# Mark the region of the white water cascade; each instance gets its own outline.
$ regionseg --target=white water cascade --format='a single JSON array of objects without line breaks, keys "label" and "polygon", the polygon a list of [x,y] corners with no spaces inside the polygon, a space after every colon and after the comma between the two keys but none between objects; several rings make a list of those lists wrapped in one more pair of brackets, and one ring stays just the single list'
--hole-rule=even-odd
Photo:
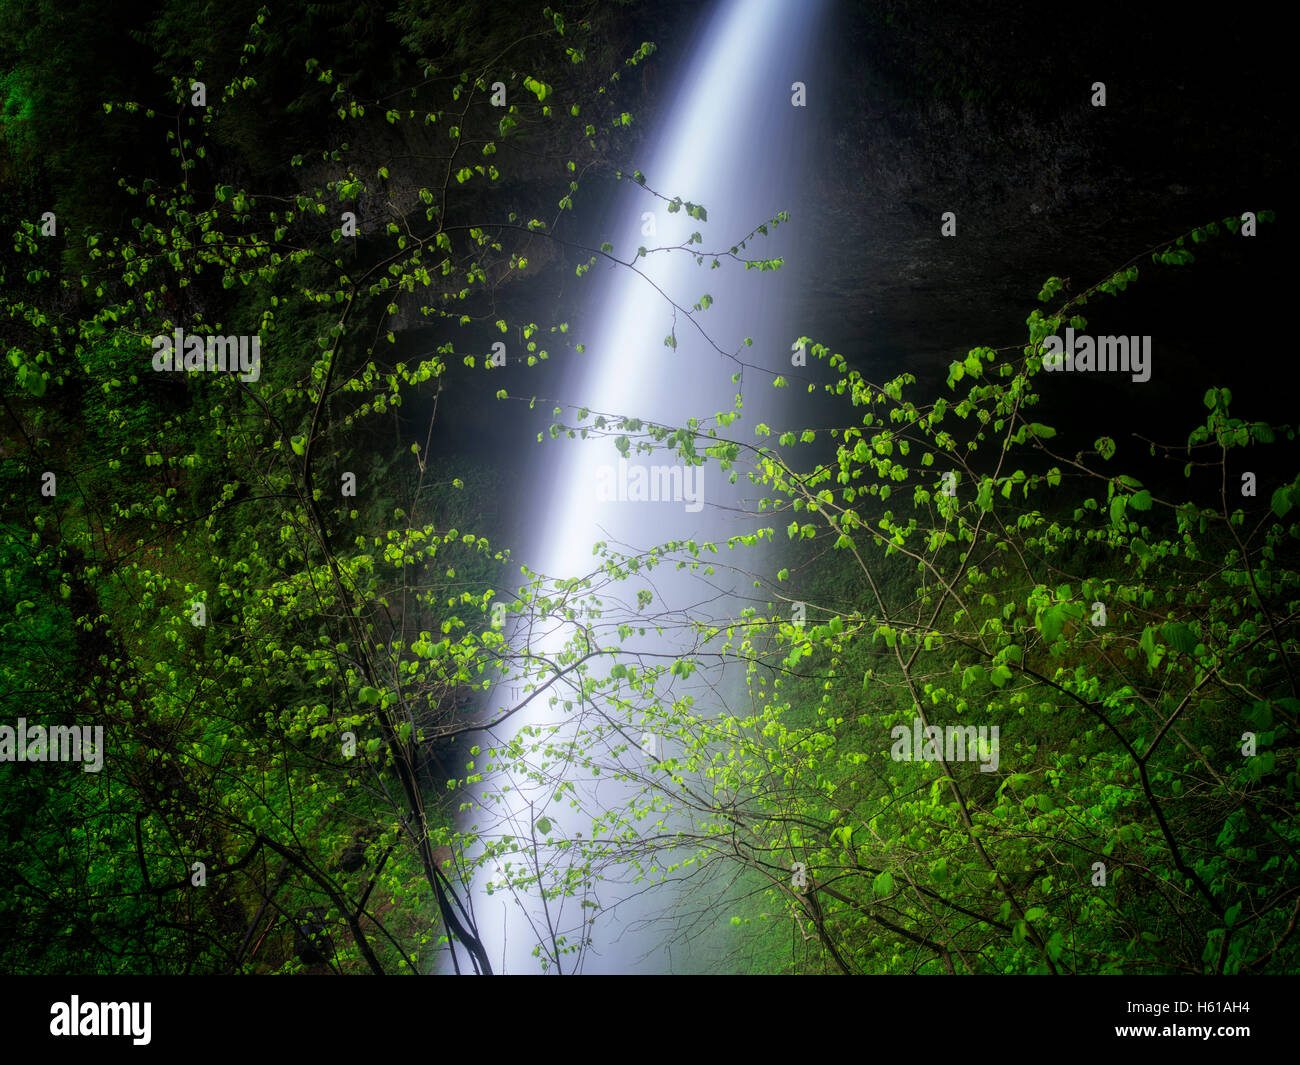
[{"label": "white water cascade", "polygon": [[[806,184],[815,150],[813,108],[794,104],[795,82],[808,94],[831,90],[818,67],[813,38],[825,13],[823,0],[719,0],[684,61],[642,169],[647,189],[628,183],[618,193],[605,236],[621,260],[648,249],[632,268],[602,266],[588,275],[594,308],[585,353],[565,370],[563,401],[571,424],[577,408],[675,427],[731,410],[736,392],[744,392],[744,414],[724,435],[753,441],[756,423],[785,424],[794,389],[773,389],[773,376],[791,373],[791,343],[801,335],[796,294],[812,273],[799,211],[810,199]],[[487,863],[471,880],[468,893],[478,930],[496,972],[541,972],[536,944],[547,954],[558,934],[591,940],[580,953],[561,954],[551,972],[677,972],[707,967],[668,921],[654,919],[688,889],[674,882],[648,889],[627,870],[608,869],[593,891],[542,902],[534,888],[502,889],[503,878],[539,867],[548,878],[566,869],[579,852],[541,839],[576,840],[592,830],[591,811],[618,807],[632,785],[570,765],[564,771],[574,790],[556,799],[555,767],[532,755],[538,776],[507,769],[488,753],[531,729],[577,727],[562,701],[576,698],[557,684],[481,739],[480,781],[457,824],[489,841],[512,836],[521,849]],[[619,500],[616,487],[633,467],[682,465],[670,450],[620,459],[610,435],[546,440],[534,487],[533,542],[518,545],[514,556],[552,578],[580,577],[599,568],[591,545],[600,540],[630,554],[670,540],[718,541],[772,523],[745,512],[747,480],[732,484],[715,463],[683,470],[679,498],[655,501]],[[724,568],[728,563],[754,568],[761,560],[754,548],[729,552],[723,546],[712,577],[664,566],[598,591],[646,628],[622,641],[625,662],[641,665],[684,650],[684,620],[735,618],[753,581]],[[696,713],[720,713],[741,672],[702,668],[690,678],[665,678],[664,701],[691,695]],[[749,259],[785,258],[779,271],[750,270],[723,253],[719,269],[696,263],[696,251],[670,250],[700,232],[702,252],[726,252],[780,211],[790,211],[790,221],[753,239],[737,255]],[[645,770],[641,724],[634,719],[603,741],[624,751],[586,752],[614,769]],[[512,618],[508,639],[538,654],[556,655],[573,628]],[[492,719],[526,694],[519,683],[501,682],[488,695]],[[706,207],[707,221],[669,210],[650,190]],[[719,349],[749,364],[739,384],[731,378],[742,366]],[[655,234],[645,235],[645,213],[654,213]],[[648,607],[636,602],[641,588],[655,597]],[[705,311],[691,311],[706,293],[713,300]],[[603,704],[581,711],[598,717],[611,709]],[[591,665],[602,676],[613,664],[607,659]],[[676,334],[676,349],[663,344],[670,330]],[[439,971],[452,971],[445,954]],[[683,309],[707,332],[706,340]]]}]

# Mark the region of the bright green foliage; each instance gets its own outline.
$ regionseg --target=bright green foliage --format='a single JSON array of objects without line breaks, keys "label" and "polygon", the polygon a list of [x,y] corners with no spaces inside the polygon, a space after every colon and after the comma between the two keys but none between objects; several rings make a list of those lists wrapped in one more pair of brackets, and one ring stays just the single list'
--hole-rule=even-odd
[{"label": "bright green foliage", "polygon": [[[79,89],[62,53],[54,84],[37,79],[43,32],[9,12],[0,106],[8,198],[0,287],[6,456],[0,476],[0,681],[7,719],[105,725],[105,771],[0,763],[0,959],[8,971],[295,971],[294,915],[317,909],[341,971],[419,971],[440,938],[476,943],[454,906],[470,864],[502,869],[493,889],[538,889],[564,922],[540,933],[538,952],[556,968],[587,945],[596,882],[615,865],[649,885],[715,863],[771,893],[761,910],[810,947],[800,967],[851,972],[1281,972],[1297,970],[1296,637],[1300,476],[1235,499],[1226,469],[1295,431],[1233,414],[1228,389],[1211,388],[1177,450],[1190,476],[1180,497],[1123,473],[1124,451],[1106,436],[1077,449],[1035,414],[1045,337],[1073,324],[1089,295],[1121,293],[1140,276],[1128,265],[1050,313],[1034,310],[1022,352],[976,348],[951,365],[943,395],[918,402],[909,374],[878,385],[805,337],[861,420],[827,430],[732,427],[744,405],[676,428],[584,409],[550,435],[611,437],[624,455],[662,450],[752,484],[765,526],[722,543],[672,542],[630,556],[598,543],[588,577],[550,580],[524,569],[525,586],[507,594],[508,557],[482,536],[492,479],[411,448],[390,427],[477,368],[452,339],[463,324],[520,339],[525,365],[546,359],[538,323],[510,321],[494,308],[495,289],[545,260],[560,211],[574,209],[581,174],[636,125],[612,95],[620,63],[587,25],[548,9],[524,28],[502,7],[400,3],[388,24],[364,6],[328,26],[350,49],[370,28],[401,36],[397,92],[313,54],[288,13],[261,10],[215,35],[170,7],[133,39],[150,42],[171,94],[98,101]],[[446,790],[496,779],[484,811],[518,778],[549,785],[552,804],[521,823],[458,834],[430,791],[430,751],[467,730],[458,706],[508,673],[529,700],[552,698],[572,727],[528,725],[507,745],[471,748],[471,761]],[[695,620],[693,650],[674,661],[618,653],[666,621],[640,579],[665,565],[712,577],[729,549],[771,552],[771,604],[716,624]],[[39,235],[45,175],[18,181],[67,104],[97,177],[111,170],[113,136],[164,145],[103,197],[87,197],[68,142],[54,158],[60,237]],[[262,378],[153,372],[149,341],[176,328],[263,337]],[[923,726],[998,727],[1000,742],[968,759],[893,760],[890,748],[918,717]],[[285,70],[296,76],[291,113],[328,117],[330,132],[305,144],[257,120]],[[626,269],[646,255],[679,253],[767,272],[782,262],[740,254],[788,218],[782,212],[732,246],[624,249]],[[538,625],[572,624],[570,644],[547,654],[509,643],[492,622],[494,603]],[[698,708],[684,683],[721,658],[744,672],[743,699]],[[399,362],[388,342],[404,306],[447,330],[437,349]],[[594,807],[573,781],[606,774],[633,788],[628,802]],[[705,225],[709,213],[633,173],[618,177]],[[419,137],[427,173],[404,172],[388,137]],[[207,109],[187,104],[199,53],[209,57]],[[1157,268],[1196,262],[1180,237],[1151,253]],[[836,458],[806,471],[795,456],[830,434]],[[1197,248],[1238,231],[1232,218],[1191,232]],[[569,839],[558,811],[576,805],[591,825]],[[665,740],[664,754],[645,757],[627,725]],[[341,211],[357,210],[364,240],[344,235]],[[614,248],[584,248],[580,275]],[[507,85],[507,107],[487,102],[496,80]],[[1065,287],[1052,277],[1039,294],[1048,305]],[[628,71],[654,52],[645,44],[620,65]]]},{"label": "bright green foliage", "polygon": [[[697,432],[724,469],[745,454],[773,527],[727,544],[782,543],[773,607],[698,632],[747,665],[750,713],[701,713],[661,695],[668,666],[618,670],[617,705],[645,713],[645,726],[673,739],[681,753],[654,766],[641,798],[623,818],[689,826],[663,835],[658,855],[696,846],[695,863],[736,863],[770,894],[762,913],[782,912],[810,950],[798,964],[848,972],[1286,972],[1296,970],[1297,845],[1297,642],[1300,478],[1240,498],[1231,471],[1256,465],[1233,454],[1295,440],[1294,430],[1233,416],[1227,389],[1213,389],[1174,455],[1201,471],[1179,498],[1122,473],[1123,452],[1111,439],[1071,452],[1054,428],[1032,420],[1042,371],[1042,341],[1097,289],[1117,293],[1137,277],[1127,268],[1045,317],[1034,311],[1023,353],[977,349],[949,378],[957,396],[920,404],[909,399],[910,375],[876,386],[818,344],[809,349],[840,374],[827,391],[852,398],[862,422],[835,429],[837,459],[799,473],[789,454],[798,433],[781,435],[779,449]],[[930,762],[890,754],[915,727],[972,726],[970,753],[940,743]],[[673,561],[707,573],[712,544],[671,544],[619,563],[618,575]],[[999,729],[998,755],[976,743],[975,727]],[[648,447],[680,436],[636,423]],[[942,492],[944,470],[957,473],[955,495]],[[807,622],[791,618],[796,596],[806,605]]]},{"label": "bright green foliage", "polygon": [[[420,971],[449,934],[482,970],[490,965],[458,904],[475,836],[457,834],[433,790],[434,752],[467,727],[462,710],[518,657],[491,623],[510,562],[487,538],[500,489],[486,469],[422,453],[437,394],[457,383],[454,331],[485,314],[496,288],[530,266],[520,247],[530,236],[505,203],[484,206],[480,189],[503,176],[496,166],[468,165],[438,126],[452,127],[481,160],[502,116],[466,72],[449,85],[403,49],[394,64],[369,63],[399,80],[401,104],[369,110],[355,80],[301,50],[315,35],[265,8],[215,30],[175,7],[138,37],[164,56],[167,122],[138,100],[93,99],[76,113],[89,141],[166,147],[119,167],[84,161],[116,203],[84,202],[81,170],[44,174],[29,149],[33,137],[55,139],[49,106],[94,90],[40,80],[43,26],[25,27],[4,44],[15,69],[0,80],[6,189],[0,305],[5,456],[0,477],[0,626],[8,643],[0,668],[5,723],[103,725],[107,746],[101,774],[62,764],[0,763],[0,968],[31,972],[294,971],[304,963],[303,914],[319,921],[320,963],[345,971]],[[489,59],[512,91],[507,115],[528,162],[513,161],[514,203],[574,194],[573,165],[538,166],[539,146],[590,163],[588,122],[625,125],[620,105],[586,90],[603,79],[567,53],[594,44],[593,29],[548,12],[533,26],[502,23],[473,47],[456,35],[469,25],[454,4],[445,23],[401,6],[410,49],[428,47],[449,64]],[[261,337],[261,376],[153,370],[151,340],[174,331]],[[307,84],[290,108],[311,113],[310,131],[335,114],[325,150],[290,153],[271,129],[287,112],[268,100],[266,83],[299,92],[286,68]],[[424,140],[418,195],[401,215],[386,207],[388,182],[417,175],[372,147],[395,125]],[[447,343],[401,362],[387,343],[403,306],[447,327]],[[547,357],[534,323],[504,321],[530,364]],[[322,36],[353,60],[367,35],[337,12],[346,21]],[[343,236],[340,211],[384,219],[357,240]],[[57,236],[39,232],[45,206],[58,207]],[[190,80],[206,78],[207,107],[192,106]],[[207,48],[226,76],[199,73]],[[96,27],[101,19],[81,12],[68,23]],[[534,81],[539,56],[557,73]],[[54,494],[41,494],[44,472],[56,474]],[[346,140],[371,144],[364,158]],[[585,120],[568,115],[581,97]]]}]

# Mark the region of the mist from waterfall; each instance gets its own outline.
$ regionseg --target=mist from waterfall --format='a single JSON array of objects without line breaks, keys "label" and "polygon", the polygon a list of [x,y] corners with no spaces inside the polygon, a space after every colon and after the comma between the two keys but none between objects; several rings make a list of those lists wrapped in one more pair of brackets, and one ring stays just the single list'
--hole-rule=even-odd
[{"label": "mist from waterfall", "polygon": [[[674,77],[675,97],[664,108],[642,164],[646,188],[627,182],[618,194],[603,237],[623,261],[648,248],[632,269],[602,263],[587,276],[596,327],[563,375],[564,416],[572,425],[581,406],[595,415],[631,416],[671,427],[731,410],[737,392],[744,394],[743,416],[723,434],[753,441],[756,423],[785,424],[792,390],[772,388],[773,376],[791,371],[791,343],[804,331],[795,296],[811,275],[808,244],[799,223],[814,153],[812,108],[792,104],[793,83],[803,83],[808,94],[829,90],[812,48],[826,5],[785,0],[720,0]],[[724,541],[769,523],[747,512],[746,480],[731,484],[715,462],[690,470],[670,449],[621,457],[610,435],[544,440],[534,498],[521,502],[537,512],[531,541],[517,545],[514,556],[550,578],[581,577],[599,567],[591,546],[600,540],[630,554],[671,540]],[[670,884],[648,890],[631,872],[599,881],[594,895],[541,902],[527,890],[501,890],[507,871],[500,860],[475,874],[469,893],[480,935],[498,972],[536,972],[541,966],[531,949],[558,928],[579,927],[584,912],[597,912],[580,966],[570,954],[560,962],[563,972],[669,972],[702,966],[672,935],[672,923],[655,920],[681,888]],[[737,617],[753,579],[727,571],[726,563],[757,567],[762,554],[729,552],[722,546],[712,576],[664,567],[600,590],[645,628],[623,640],[624,663],[681,652],[689,647],[688,621]],[[631,785],[608,776],[583,779],[574,766],[573,783],[584,810],[556,800],[553,783],[500,769],[485,771],[457,825],[495,839],[508,834],[552,864],[569,860],[534,832],[539,818],[564,840],[592,830],[589,811],[624,803]],[[744,691],[741,669],[669,678],[660,696],[666,701],[691,696],[696,714],[722,713],[729,692]],[[568,726],[563,702],[548,706],[548,692],[504,723],[481,745],[500,749],[526,729]],[[573,627],[512,618],[507,638],[539,655],[558,654]],[[750,270],[724,253],[783,210],[791,219],[737,253],[749,259],[785,258],[779,271]],[[645,769],[639,722],[630,719],[621,733],[625,751],[603,755],[609,765]],[[489,692],[489,708],[511,707],[525,695],[523,685],[506,681]],[[651,191],[706,207],[707,221],[674,211]],[[639,501],[649,480],[677,498]],[[675,250],[697,232],[704,238],[688,250]],[[650,605],[638,604],[637,591],[651,593]],[[603,674],[614,664],[606,659],[592,668]],[[653,213],[654,234],[646,234],[647,213]],[[527,868],[527,853],[510,860]],[[707,295],[707,310],[692,310]],[[673,331],[676,349],[663,342]]]}]

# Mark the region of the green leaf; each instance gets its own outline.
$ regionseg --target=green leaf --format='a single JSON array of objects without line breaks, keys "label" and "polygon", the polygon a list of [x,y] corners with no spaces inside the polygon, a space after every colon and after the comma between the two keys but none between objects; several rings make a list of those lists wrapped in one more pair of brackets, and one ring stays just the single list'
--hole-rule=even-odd
[{"label": "green leaf", "polygon": [[549,819],[545,817],[541,817],[536,822],[536,829],[543,835],[548,835],[551,831],[552,825]]},{"label": "green leaf", "polygon": [[290,440],[291,447],[295,454],[302,456],[305,454],[306,440],[305,436],[295,436]]},{"label": "green leaf", "polygon": [[1037,626],[1042,635],[1045,642],[1052,643],[1057,639],[1063,628],[1066,617],[1064,611],[1059,604],[1042,610],[1037,623]]},{"label": "green leaf", "polygon": [[874,894],[878,897],[885,897],[893,893],[895,886],[892,875],[888,871],[884,871],[874,878],[873,885]]},{"label": "green leaf", "polygon": [[1065,943],[1064,936],[1059,932],[1054,932],[1047,942],[1047,952],[1050,959],[1054,962],[1059,960],[1064,948]]},{"label": "green leaf", "polygon": [[1148,655],[1149,660],[1153,659],[1156,651],[1155,636],[1156,631],[1154,626],[1147,626],[1144,630],[1139,643],[1140,649]]},{"label": "green leaf", "polygon": [[1136,493],[1130,498],[1129,502],[1136,510],[1143,511],[1150,510],[1152,505],[1152,497],[1150,492],[1145,490]]},{"label": "green leaf", "polygon": [[1175,650],[1187,654],[1194,652],[1198,642],[1192,630],[1187,624],[1180,622],[1169,622],[1161,626],[1161,634],[1166,643]]},{"label": "green leaf", "polygon": [[1271,705],[1266,701],[1261,701],[1254,704],[1247,717],[1252,726],[1258,730],[1266,730],[1272,728],[1274,719]]}]

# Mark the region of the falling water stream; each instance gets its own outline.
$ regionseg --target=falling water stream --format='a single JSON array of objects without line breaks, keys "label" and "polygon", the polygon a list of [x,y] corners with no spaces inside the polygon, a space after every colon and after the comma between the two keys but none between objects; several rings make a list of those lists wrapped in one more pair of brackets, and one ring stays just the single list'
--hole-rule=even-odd
[{"label": "falling water stream", "polygon": [[[743,416],[727,433],[754,441],[754,425],[788,422],[793,389],[773,389],[772,377],[791,370],[791,343],[802,333],[797,296],[810,278],[808,241],[798,222],[816,149],[812,107],[794,106],[794,82],[811,92],[828,91],[813,47],[825,4],[787,0],[719,0],[681,64],[642,169],[649,190],[705,206],[708,220],[700,221],[629,182],[618,194],[604,225],[615,254],[626,261],[640,245],[650,250],[634,268],[613,267],[588,274],[593,324],[584,353],[564,370],[562,402],[597,413],[631,416],[671,427],[731,410],[738,390],[744,397]],[[707,969],[708,938],[674,936],[672,922],[658,919],[687,890],[673,881],[648,890],[627,871],[607,870],[594,893],[541,903],[534,888],[504,888],[514,869],[527,871],[533,858],[560,868],[573,859],[544,843],[532,843],[539,817],[555,838],[572,840],[591,830],[591,810],[615,808],[630,796],[629,784],[569,766],[584,813],[555,798],[555,781],[536,781],[487,756],[526,729],[568,723],[563,703],[548,705],[551,692],[538,697],[483,739],[482,781],[466,792],[457,828],[491,839],[509,836],[523,844],[519,853],[484,866],[471,879],[467,892],[480,935],[497,972],[528,973],[544,968],[533,948],[560,928],[574,937],[594,912],[586,950],[562,956],[550,971],[665,973]],[[685,471],[679,498],[656,501],[619,500],[616,488],[636,467],[682,465],[672,451],[628,455],[624,466],[610,436],[545,440],[528,505],[539,515],[514,555],[552,579],[585,576],[598,568],[591,544],[601,540],[630,554],[673,539],[719,542],[769,523],[747,512],[746,479],[732,485],[715,463]],[[626,663],[686,650],[685,620],[736,618],[753,580],[722,567],[710,577],[665,566],[600,591],[652,623],[622,642]],[[740,669],[666,678],[662,700],[692,697],[696,713],[716,714],[744,687]],[[676,247],[699,231],[704,252],[725,251],[784,209],[792,218],[738,253],[749,259],[783,257],[780,271],[757,271],[723,255],[719,269]],[[554,656],[573,630],[514,617],[506,632],[511,645]],[[601,752],[607,765],[644,769],[649,754],[635,743],[643,729],[634,719],[605,742],[626,748]],[[525,697],[523,685],[506,680],[489,692],[488,708],[496,714]],[[762,560],[752,549],[743,557],[722,547],[717,562],[755,568]],[[713,301],[693,315],[708,337],[668,301],[688,311],[707,294]],[[749,363],[739,384],[731,379],[741,365],[718,349]],[[637,608],[640,588],[653,593],[652,605]],[[654,215],[654,234],[646,233],[647,213]],[[438,968],[452,970],[445,952]],[[663,342],[672,330],[677,347]]]}]

